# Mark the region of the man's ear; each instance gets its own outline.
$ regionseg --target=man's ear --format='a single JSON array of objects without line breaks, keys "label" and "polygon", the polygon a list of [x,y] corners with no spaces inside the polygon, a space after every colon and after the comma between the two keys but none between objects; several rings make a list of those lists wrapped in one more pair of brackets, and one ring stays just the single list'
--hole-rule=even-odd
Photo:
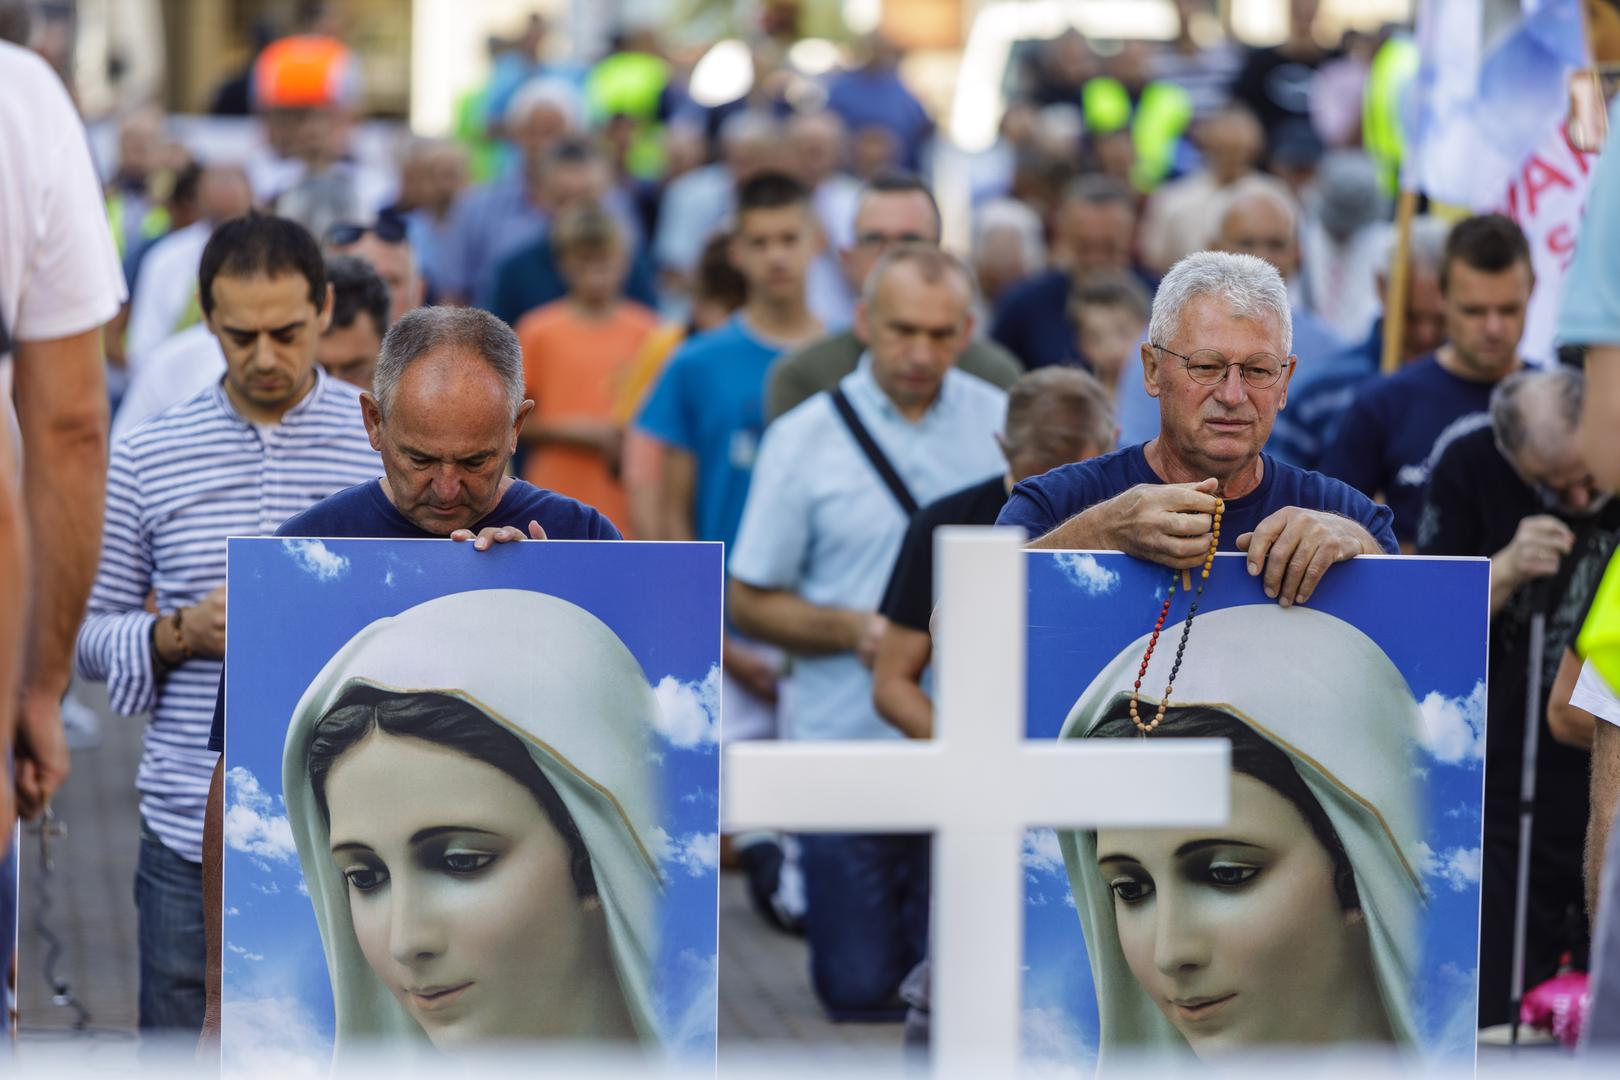
[{"label": "man's ear", "polygon": [[515,418],[513,428],[514,445],[521,440],[522,432],[527,418],[537,405],[533,399],[525,399],[520,406]]},{"label": "man's ear", "polygon": [[871,344],[871,316],[867,302],[863,299],[857,301],[853,326],[857,338],[864,344]]},{"label": "man's ear", "polygon": [[1157,398],[1159,394],[1157,379],[1159,364],[1159,351],[1150,344],[1144,342],[1140,347],[1143,366],[1144,386],[1149,396]]},{"label": "man's ear", "polygon": [[381,451],[382,447],[381,431],[382,417],[380,406],[377,400],[370,391],[361,391],[360,398],[363,421],[367,431],[370,444],[374,450]]},{"label": "man's ear", "polygon": [[324,300],[318,313],[318,334],[323,335],[329,330],[333,316],[335,304],[335,291],[333,286],[329,281],[326,286]]}]

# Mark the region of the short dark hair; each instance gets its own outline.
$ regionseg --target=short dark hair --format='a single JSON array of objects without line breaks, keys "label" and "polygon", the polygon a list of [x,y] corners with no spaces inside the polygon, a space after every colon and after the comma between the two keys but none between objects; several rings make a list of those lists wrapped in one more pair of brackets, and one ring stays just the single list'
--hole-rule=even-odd
[{"label": "short dark hair", "polygon": [[361,257],[335,254],[326,260],[327,277],[333,292],[333,309],[329,331],[350,327],[361,313],[370,315],[379,338],[387,333],[391,299],[386,285],[372,265]]},{"label": "short dark hair", "polygon": [[808,188],[797,179],[785,173],[776,171],[766,171],[753,176],[740,185],[736,197],[736,211],[738,218],[747,211],[809,205],[811,194]]},{"label": "short dark hair", "polygon": [[274,277],[286,274],[300,274],[307,280],[309,301],[318,309],[324,306],[327,282],[325,264],[316,240],[305,227],[288,218],[251,211],[245,215],[225,221],[215,228],[202,253],[198,274],[200,308],[205,317],[210,316],[213,308],[212,286],[216,277]]},{"label": "short dark hair", "polygon": [[566,208],[557,214],[551,227],[551,245],[556,256],[560,257],[572,251],[591,253],[605,252],[624,245],[622,230],[611,214],[598,205],[591,203]]},{"label": "short dark hair", "polygon": [[558,793],[519,737],[461,698],[434,692],[391,692],[360,684],[344,693],[316,722],[308,745],[306,763],[313,794],[322,818],[330,828],[330,812],[325,785],[335,761],[377,729],[392,736],[413,738],[451,749],[498,769],[529,790],[567,845],[572,879],[578,898],[598,895],[589,855],[578,827]]},{"label": "short dark hair", "polygon": [[1064,204],[1076,202],[1094,205],[1120,205],[1134,213],[1137,205],[1135,193],[1126,185],[1109,176],[1095,173],[1078,176],[1065,188],[1062,200]]},{"label": "short dark hair", "polygon": [[695,296],[721,303],[734,310],[743,306],[747,297],[747,281],[731,261],[729,251],[729,238],[722,232],[718,232],[706,243],[698,261],[693,292]]},{"label": "short dark hair", "polygon": [[[1334,890],[1342,911],[1357,909],[1360,905],[1353,868],[1343,843],[1326,812],[1286,754],[1239,719],[1222,710],[1203,706],[1171,706],[1153,738],[1226,738],[1231,744],[1231,768],[1234,774],[1247,775],[1267,785],[1294,805],[1331,858],[1334,870]],[[1093,731],[1090,738],[1138,738],[1140,733],[1129,714],[1129,699],[1122,695],[1106,712]]]},{"label": "short dark hair", "polygon": [[1493,213],[1466,218],[1453,226],[1447,238],[1439,273],[1439,282],[1443,294],[1448,290],[1450,266],[1458,260],[1473,269],[1487,273],[1502,273],[1521,261],[1528,268],[1532,266],[1528,241],[1520,227],[1505,215]]},{"label": "short dark hair", "polygon": [[1033,453],[1045,458],[1065,457],[1081,447],[1064,446],[1068,432],[1078,432],[1083,442],[1100,451],[1113,447],[1116,429],[1114,403],[1110,394],[1095,377],[1080,367],[1054,364],[1038,368],[1019,377],[1008,389],[1004,437],[1009,453]]},{"label": "short dark hair", "polygon": [[936,199],[930,188],[918,175],[904,170],[889,169],[878,172],[861,186],[855,202],[856,214],[870,196],[882,194],[921,194],[928,202],[933,215],[936,237],[942,232],[942,216]]}]

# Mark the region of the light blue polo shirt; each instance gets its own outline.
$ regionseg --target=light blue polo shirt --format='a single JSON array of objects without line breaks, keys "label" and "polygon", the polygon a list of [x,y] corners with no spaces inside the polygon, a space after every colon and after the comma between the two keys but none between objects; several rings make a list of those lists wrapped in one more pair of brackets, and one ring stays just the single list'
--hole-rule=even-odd
[{"label": "light blue polo shirt", "polygon": [[1572,263],[1564,277],[1557,335],[1559,343],[1580,345],[1608,345],[1620,343],[1620,246],[1613,241],[1620,227],[1620,151],[1613,136],[1620,121],[1620,98],[1611,106],[1610,123],[1611,138],[1596,167],[1586,199],[1585,209]]},{"label": "light blue polo shirt", "polygon": [[[815,605],[875,611],[894,566],[908,519],[850,434],[827,394],[817,394],[780,418],[766,430],[729,567],[731,577],[758,588],[791,590]],[[865,357],[839,385],[920,506],[1006,469],[994,436],[1003,428],[1006,394],[982,379],[956,371],[948,372],[937,399],[918,422],[905,419],[872,378],[870,358]],[[784,737],[802,740],[898,738],[901,733],[879,718],[873,706],[871,674],[852,653],[796,656],[780,700]]]}]

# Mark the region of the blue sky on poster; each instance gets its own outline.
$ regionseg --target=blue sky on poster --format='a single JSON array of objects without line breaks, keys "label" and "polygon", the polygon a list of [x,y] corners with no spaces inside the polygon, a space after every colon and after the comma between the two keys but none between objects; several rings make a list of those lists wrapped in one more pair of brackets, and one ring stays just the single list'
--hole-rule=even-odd
[{"label": "blue sky on poster", "polygon": [[[1440,1056],[1472,1056],[1477,952],[1487,639],[1486,564],[1479,560],[1398,560],[1374,558],[1333,568],[1309,605],[1356,625],[1379,645],[1401,671],[1420,706],[1425,730],[1417,774],[1428,783],[1427,833],[1412,857],[1424,878],[1430,902],[1424,929],[1425,950],[1414,990],[1420,1031],[1427,1046]],[[1031,738],[1053,739],[1081,693],[1100,669],[1150,628],[1170,581],[1167,570],[1125,556],[1034,552],[1029,559],[1029,650],[1026,730]],[[1026,889],[1023,1024],[1027,1057],[1079,1064],[1094,1058],[1097,1036],[1096,1006],[1081,930],[1056,836],[1049,828],[1027,832],[1024,847]],[[1219,555],[1199,611],[1267,601],[1239,555]],[[1166,632],[1178,632],[1185,598],[1179,598]]]},{"label": "blue sky on poster", "polygon": [[654,754],[664,773],[662,825],[652,838],[667,884],[656,984],[668,1044],[701,1057],[712,1053],[715,1026],[721,586],[719,545],[544,543],[510,544],[482,554],[450,541],[230,540],[230,594],[225,892],[225,1011],[231,1055],[268,1055],[290,1073],[325,1072],[333,1031],[331,994],[315,921],[281,798],[280,762],[287,723],[304,689],[326,662],[354,633],[375,620],[449,593],[489,588],[526,588],[560,597],[592,612],[614,631],[640,663],[660,704],[660,740]]}]

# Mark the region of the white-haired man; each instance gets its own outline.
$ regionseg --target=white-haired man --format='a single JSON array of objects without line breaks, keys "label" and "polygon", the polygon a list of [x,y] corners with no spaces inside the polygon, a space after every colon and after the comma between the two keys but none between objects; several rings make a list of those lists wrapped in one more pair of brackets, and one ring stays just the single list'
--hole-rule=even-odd
[{"label": "white-haired man", "polygon": [[1226,501],[1219,542],[1224,549],[1248,552],[1249,574],[1263,574],[1266,593],[1285,605],[1308,600],[1329,565],[1358,555],[1397,551],[1391,512],[1340,482],[1281,463],[1261,451],[1286,394],[1294,358],[1288,292],[1275,267],[1251,255],[1203,251],[1180,260],[1160,284],[1142,354],[1146,389],[1160,401],[1160,432],[1156,438],[1083,462],[1067,465],[1017,485],[997,522],[1025,527],[1035,547],[1117,550],[1176,568],[1197,567],[1208,553],[1217,495]]}]

